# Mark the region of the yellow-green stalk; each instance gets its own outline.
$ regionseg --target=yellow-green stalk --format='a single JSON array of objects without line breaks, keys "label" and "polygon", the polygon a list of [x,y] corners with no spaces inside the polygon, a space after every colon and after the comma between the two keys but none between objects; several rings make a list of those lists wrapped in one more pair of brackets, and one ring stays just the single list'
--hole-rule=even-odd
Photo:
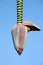
[{"label": "yellow-green stalk", "polygon": [[23,17],[23,0],[17,0],[17,23],[20,24],[22,23]]}]

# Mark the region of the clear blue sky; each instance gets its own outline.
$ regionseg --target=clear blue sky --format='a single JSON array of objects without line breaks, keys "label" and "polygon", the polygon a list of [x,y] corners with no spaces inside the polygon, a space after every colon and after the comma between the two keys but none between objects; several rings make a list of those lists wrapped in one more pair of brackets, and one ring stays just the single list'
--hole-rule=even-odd
[{"label": "clear blue sky", "polygon": [[41,31],[37,32],[38,31],[34,32],[36,31],[30,32],[27,36],[27,38],[25,43],[26,43],[24,50],[21,56],[18,55],[13,45],[12,37],[11,34],[11,30],[13,26],[14,25],[15,25],[17,21],[17,19],[16,15],[17,17],[16,12],[16,0],[0,0],[0,65],[43,65],[43,0],[24,0],[23,3],[24,3],[23,6],[24,7],[23,10],[23,21],[27,21],[25,20],[31,21],[35,24],[39,26],[41,29]]}]

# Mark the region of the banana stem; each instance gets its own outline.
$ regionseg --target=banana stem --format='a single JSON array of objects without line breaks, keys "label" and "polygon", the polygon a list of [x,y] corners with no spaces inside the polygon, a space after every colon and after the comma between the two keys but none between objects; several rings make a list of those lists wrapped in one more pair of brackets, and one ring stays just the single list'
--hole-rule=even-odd
[{"label": "banana stem", "polygon": [[19,24],[20,23],[21,25],[23,18],[23,0],[17,0],[17,23]]}]

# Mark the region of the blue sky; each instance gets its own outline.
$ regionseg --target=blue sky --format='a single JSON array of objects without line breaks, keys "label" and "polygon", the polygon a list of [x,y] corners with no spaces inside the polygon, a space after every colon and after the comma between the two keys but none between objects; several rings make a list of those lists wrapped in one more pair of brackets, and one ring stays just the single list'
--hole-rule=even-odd
[{"label": "blue sky", "polygon": [[0,0],[0,65],[43,65],[43,1],[41,0],[23,0],[23,22],[28,20],[29,21],[30,21],[35,24],[39,26],[41,29],[41,31],[32,31],[28,33],[27,38],[25,43],[26,43],[24,50],[21,56],[18,55],[13,45],[12,37],[11,34],[11,30],[13,26],[14,25],[15,25],[17,21],[16,8],[16,0]]}]

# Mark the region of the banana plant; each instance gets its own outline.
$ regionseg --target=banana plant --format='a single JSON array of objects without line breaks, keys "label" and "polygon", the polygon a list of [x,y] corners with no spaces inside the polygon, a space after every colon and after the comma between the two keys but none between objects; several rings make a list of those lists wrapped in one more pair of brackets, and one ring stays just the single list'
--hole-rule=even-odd
[{"label": "banana plant", "polygon": [[23,0],[17,0],[17,24],[14,25],[11,31],[13,41],[14,45],[15,48],[19,56],[20,55],[21,55],[24,48],[25,44],[26,37],[28,32],[33,31],[40,31],[40,28],[36,25],[32,23],[29,21],[27,21],[23,22]]}]

